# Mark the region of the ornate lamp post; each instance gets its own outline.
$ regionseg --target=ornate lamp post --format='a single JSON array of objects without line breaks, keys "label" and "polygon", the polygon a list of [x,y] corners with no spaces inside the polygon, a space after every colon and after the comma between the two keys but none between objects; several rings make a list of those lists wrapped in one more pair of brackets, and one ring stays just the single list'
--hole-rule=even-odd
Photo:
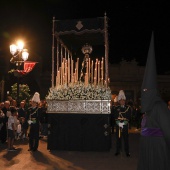
[{"label": "ornate lamp post", "polygon": [[[17,43],[15,44],[10,45],[10,53],[13,55],[11,59],[10,58],[10,62],[16,65],[16,69],[19,70],[20,70],[20,68],[23,62],[24,63],[28,58],[29,54],[27,49],[24,49],[24,43],[21,41],[17,41]],[[17,75],[16,74],[17,80],[17,104],[19,100],[19,82],[20,84],[19,77],[21,76]]]}]

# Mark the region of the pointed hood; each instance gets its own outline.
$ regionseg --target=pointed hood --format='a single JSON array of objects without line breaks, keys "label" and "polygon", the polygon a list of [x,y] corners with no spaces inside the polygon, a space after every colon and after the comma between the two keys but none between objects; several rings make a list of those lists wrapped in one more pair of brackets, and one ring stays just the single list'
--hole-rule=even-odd
[{"label": "pointed hood", "polygon": [[158,95],[157,84],[157,79],[156,64],[155,57],[154,40],[154,35],[152,31],[151,42],[150,40],[150,45],[148,53],[147,63],[146,64],[144,76],[142,85],[141,98],[141,109],[143,113],[146,112],[150,111],[152,109],[153,105],[158,98],[156,98],[160,95]]},{"label": "pointed hood", "polygon": [[156,65],[155,56],[154,41],[154,34],[152,31],[152,36],[151,38],[150,45],[148,53],[147,61],[145,69],[145,72],[142,85],[142,89],[153,89],[157,88],[157,80],[156,76],[157,78]]}]

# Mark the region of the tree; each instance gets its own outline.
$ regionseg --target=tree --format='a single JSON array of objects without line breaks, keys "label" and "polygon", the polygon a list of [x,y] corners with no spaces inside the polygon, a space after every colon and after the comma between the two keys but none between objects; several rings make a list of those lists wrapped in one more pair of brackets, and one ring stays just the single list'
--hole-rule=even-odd
[{"label": "tree", "polygon": [[[19,84],[19,101],[16,102],[20,103],[22,100],[26,100],[26,102],[28,102],[30,98],[30,90],[28,85],[26,84]],[[17,97],[17,83],[16,83],[12,86],[11,87],[11,93],[10,93],[13,99],[16,99]]]}]

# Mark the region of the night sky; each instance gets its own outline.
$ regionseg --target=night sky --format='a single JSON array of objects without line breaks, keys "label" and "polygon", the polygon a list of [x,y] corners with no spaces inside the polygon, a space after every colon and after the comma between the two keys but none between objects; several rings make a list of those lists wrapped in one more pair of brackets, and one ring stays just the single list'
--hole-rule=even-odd
[{"label": "night sky", "polygon": [[138,2],[135,0],[128,1],[128,0],[123,1],[101,0],[90,0],[83,1],[77,0],[57,0],[25,1],[21,0],[9,1],[7,0],[3,1],[1,0],[0,5],[0,68],[6,68],[6,66],[9,62],[11,55],[9,51],[9,45],[20,37],[26,42],[26,46],[30,53],[29,60],[41,62],[43,71],[47,70],[51,70],[52,42],[52,19],[54,15],[57,20],[102,17],[103,18],[105,11],[109,19],[109,62],[114,64],[120,62],[122,58],[129,61],[135,58],[139,65],[145,65],[152,31],[154,31],[155,39],[155,49],[158,73],[162,74],[170,69],[169,67],[170,57],[170,32],[169,26],[170,19],[169,5],[164,2]]}]

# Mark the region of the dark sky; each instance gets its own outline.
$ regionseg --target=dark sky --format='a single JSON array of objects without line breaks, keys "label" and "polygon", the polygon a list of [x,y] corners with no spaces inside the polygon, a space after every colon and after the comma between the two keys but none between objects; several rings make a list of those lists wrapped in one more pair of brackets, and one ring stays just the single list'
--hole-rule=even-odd
[{"label": "dark sky", "polygon": [[0,65],[2,69],[2,63],[5,59],[7,64],[11,56],[9,50],[9,46],[12,42],[20,37],[26,41],[26,46],[29,50],[30,54],[30,60],[38,61],[43,63],[43,70],[51,70],[52,42],[52,19],[54,15],[57,20],[89,18],[98,17],[103,17],[105,12],[106,12],[109,19],[109,61],[114,64],[120,62],[122,58],[129,61],[135,58],[139,65],[145,65],[152,31],[154,31],[155,39],[155,49],[158,72],[162,73],[169,70],[170,56],[170,39],[169,24],[170,20],[169,5],[162,1],[138,2],[135,0],[128,1],[128,0],[123,1],[121,0],[117,1],[109,0],[88,0],[84,1],[76,0],[50,0],[32,1],[14,0],[16,1],[1,0],[0,5]]}]

